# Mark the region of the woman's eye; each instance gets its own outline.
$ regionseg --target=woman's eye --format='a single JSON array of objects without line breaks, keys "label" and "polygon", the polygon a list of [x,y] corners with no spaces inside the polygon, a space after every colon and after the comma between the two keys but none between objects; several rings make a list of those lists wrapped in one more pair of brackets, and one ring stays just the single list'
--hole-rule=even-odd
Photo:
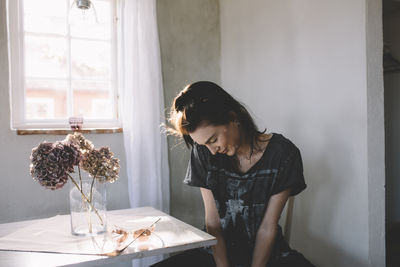
[{"label": "woman's eye", "polygon": [[214,140],[210,140],[210,144],[215,143],[217,140],[217,138],[212,139]]}]

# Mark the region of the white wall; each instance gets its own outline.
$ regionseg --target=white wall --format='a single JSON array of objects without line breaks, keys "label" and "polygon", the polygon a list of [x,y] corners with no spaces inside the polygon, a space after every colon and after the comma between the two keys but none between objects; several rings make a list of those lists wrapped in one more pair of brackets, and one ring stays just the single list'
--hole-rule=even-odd
[{"label": "white wall", "polygon": [[[68,183],[63,189],[52,191],[42,187],[30,177],[29,170],[29,158],[32,148],[45,140],[49,141],[62,140],[64,136],[35,135],[29,136],[18,136],[15,132],[10,130],[10,117],[9,94],[9,77],[7,49],[6,10],[6,0],[0,0],[0,185],[0,223],[10,222],[20,220],[53,216],[57,214],[65,214],[69,212]],[[109,146],[114,153],[121,161],[121,171],[119,180],[114,183],[107,186],[108,209],[129,208],[127,185],[126,169],[122,134],[105,134],[103,135],[86,135],[97,146]]]},{"label": "white wall", "polygon": [[330,1],[309,0],[299,1],[288,0],[272,1],[256,0],[250,1],[230,0],[220,0],[221,20],[221,74],[223,87],[246,104],[255,114],[260,128],[267,127],[269,132],[280,132],[293,141],[302,152],[308,189],[296,197],[291,244],[318,266],[337,266],[346,267],[369,266],[368,166],[367,113],[366,0],[348,1],[344,0]]}]

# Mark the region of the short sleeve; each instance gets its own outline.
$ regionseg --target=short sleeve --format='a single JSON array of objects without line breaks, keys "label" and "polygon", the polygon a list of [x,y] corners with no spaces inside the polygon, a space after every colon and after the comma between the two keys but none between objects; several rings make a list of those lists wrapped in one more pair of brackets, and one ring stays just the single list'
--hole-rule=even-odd
[{"label": "short sleeve", "polygon": [[296,147],[294,147],[286,158],[281,166],[272,190],[272,195],[277,194],[290,188],[291,190],[291,196],[296,195],[303,191],[306,187],[303,172],[303,167],[301,155],[299,149]]},{"label": "short sleeve", "polygon": [[194,144],[194,145],[191,151],[191,155],[189,161],[185,178],[183,182],[188,185],[198,187],[208,188],[206,180],[207,180],[207,176],[208,172],[207,170],[208,160],[207,154],[205,150],[206,148],[201,147],[200,145]]}]

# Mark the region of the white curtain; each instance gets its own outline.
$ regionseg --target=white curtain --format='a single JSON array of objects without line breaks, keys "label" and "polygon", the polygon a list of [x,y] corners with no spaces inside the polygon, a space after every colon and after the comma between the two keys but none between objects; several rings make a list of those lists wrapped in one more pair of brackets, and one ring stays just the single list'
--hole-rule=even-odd
[{"label": "white curtain", "polygon": [[[169,175],[166,136],[160,132],[160,126],[164,121],[164,104],[160,56],[156,11],[156,0],[121,0],[121,55],[123,60],[121,65],[122,81],[122,111],[123,131],[127,165],[127,172],[129,184],[129,195],[131,207],[150,206],[169,213]],[[133,261],[133,266],[147,266],[161,259],[160,257],[151,257]]]}]

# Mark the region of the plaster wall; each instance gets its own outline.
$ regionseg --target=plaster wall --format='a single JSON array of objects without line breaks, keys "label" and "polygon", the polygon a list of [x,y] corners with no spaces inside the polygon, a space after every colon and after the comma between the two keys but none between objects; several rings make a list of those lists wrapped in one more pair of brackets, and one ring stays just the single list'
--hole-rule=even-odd
[{"label": "plaster wall", "polygon": [[366,62],[367,66],[367,144],[368,166],[368,215],[369,237],[369,260],[370,266],[386,266],[386,249],[385,238],[386,234],[385,217],[385,163],[385,137],[384,112],[383,59],[382,55],[383,47],[382,16],[382,1],[366,0],[366,52],[367,58]]},{"label": "plaster wall", "polygon": [[[168,113],[173,99],[182,88],[189,83],[201,80],[208,80],[220,83],[220,51],[219,18],[219,4],[217,0],[157,0],[157,11],[162,64],[163,81],[166,113]],[[200,228],[204,226],[204,210],[199,189],[182,184],[186,171],[189,153],[182,141],[177,138],[170,136],[168,140],[169,152],[171,199],[171,215]]]},{"label": "plaster wall", "polygon": [[368,158],[367,123],[366,2],[362,0],[350,1],[288,1],[270,1],[254,0],[250,6],[246,1],[233,0],[220,0],[221,32],[221,78],[223,87],[247,105],[252,111],[260,128],[266,127],[268,132],[280,132],[297,144],[302,153],[308,189],[295,198],[291,245],[303,253],[318,266],[369,266]]}]

